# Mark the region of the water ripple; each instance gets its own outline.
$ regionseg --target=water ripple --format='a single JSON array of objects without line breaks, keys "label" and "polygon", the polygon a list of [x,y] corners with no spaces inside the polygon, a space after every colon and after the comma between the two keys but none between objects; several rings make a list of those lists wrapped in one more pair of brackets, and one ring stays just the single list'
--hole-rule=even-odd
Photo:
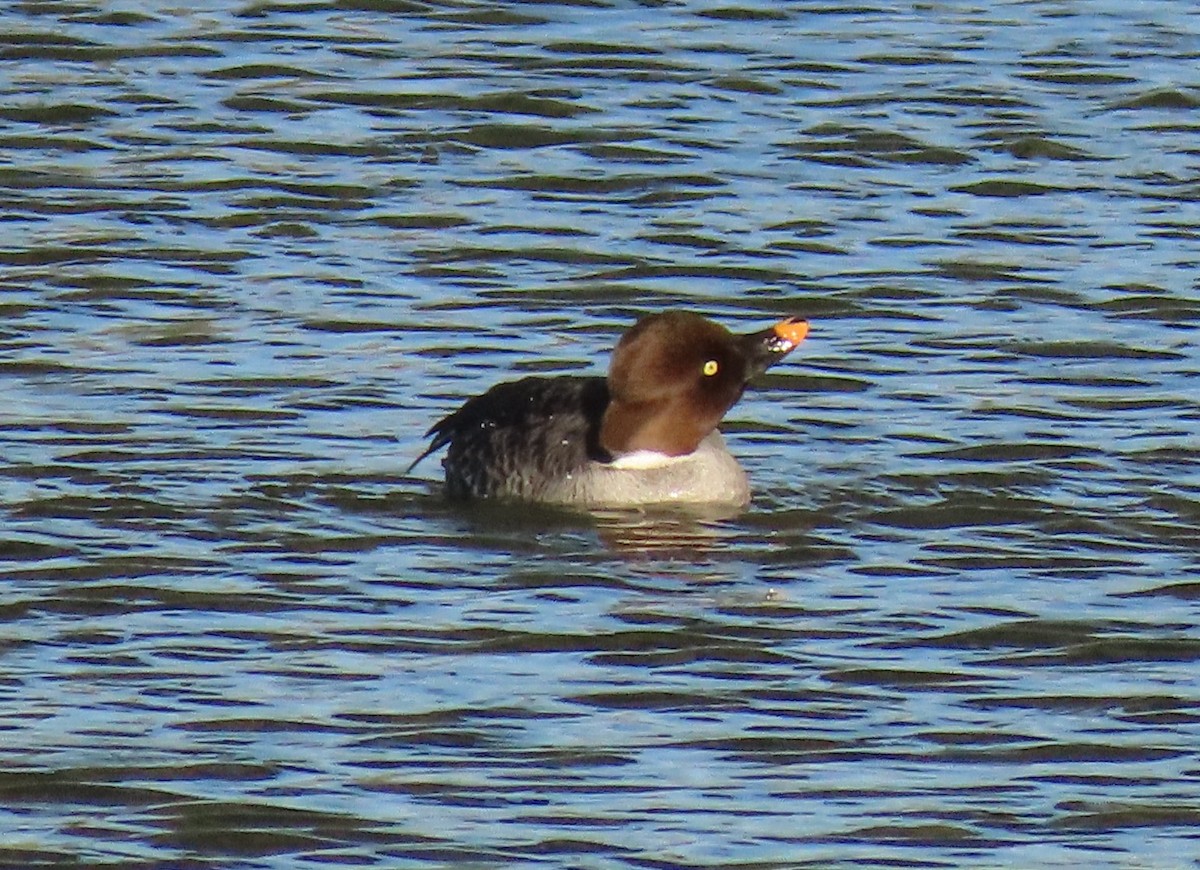
[{"label": "water ripple", "polygon": [[[1200,451],[1194,88],[1196,13],[1182,4],[1011,5],[987,9],[832,2],[813,6],[340,2],[217,4],[200,11],[19,4],[5,18],[0,184],[7,202],[0,253],[0,374],[9,402],[0,429],[0,655],[4,656],[0,864],[226,867],[526,865],[682,866],[1182,866],[1195,849]],[[750,512],[580,516],[560,510],[446,505],[432,485],[436,460],[405,476],[431,421],[508,374],[600,372],[615,338],[643,311],[691,306],[743,331],[798,313],[814,324],[805,347],[746,394],[724,427],[755,485]]]}]

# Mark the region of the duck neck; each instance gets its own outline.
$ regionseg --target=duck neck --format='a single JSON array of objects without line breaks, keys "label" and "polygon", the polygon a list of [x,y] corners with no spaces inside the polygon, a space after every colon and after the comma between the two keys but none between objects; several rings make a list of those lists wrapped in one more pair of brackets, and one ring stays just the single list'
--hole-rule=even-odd
[{"label": "duck neck", "polygon": [[630,404],[614,399],[606,409],[602,419],[599,436],[599,445],[617,461],[636,455],[653,455],[665,458],[685,456],[693,452],[704,438],[715,427],[695,420],[667,402]]}]

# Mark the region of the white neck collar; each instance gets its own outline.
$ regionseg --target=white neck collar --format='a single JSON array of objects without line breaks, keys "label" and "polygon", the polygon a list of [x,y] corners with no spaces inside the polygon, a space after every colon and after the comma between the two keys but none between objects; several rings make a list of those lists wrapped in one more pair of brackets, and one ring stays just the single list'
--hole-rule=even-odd
[{"label": "white neck collar", "polygon": [[688,459],[691,454],[685,454],[681,456],[672,456],[656,451],[643,449],[617,456],[610,464],[611,468],[626,469],[648,469],[660,467],[676,463]]}]

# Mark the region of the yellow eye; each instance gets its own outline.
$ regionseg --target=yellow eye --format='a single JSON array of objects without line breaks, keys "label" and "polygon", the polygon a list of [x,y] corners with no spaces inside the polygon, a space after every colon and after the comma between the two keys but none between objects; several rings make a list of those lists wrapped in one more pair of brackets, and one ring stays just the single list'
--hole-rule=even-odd
[{"label": "yellow eye", "polygon": [[719,363],[715,360],[709,360],[704,363],[702,370],[705,376],[713,376],[719,371]]}]

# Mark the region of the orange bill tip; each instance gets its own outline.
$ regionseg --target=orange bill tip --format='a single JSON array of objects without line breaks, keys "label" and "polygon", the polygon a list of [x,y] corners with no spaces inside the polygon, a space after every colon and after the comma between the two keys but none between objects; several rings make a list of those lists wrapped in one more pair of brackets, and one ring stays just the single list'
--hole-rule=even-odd
[{"label": "orange bill tip", "polygon": [[790,343],[794,346],[802,342],[809,332],[809,322],[795,318],[788,318],[774,325],[773,331],[779,338]]}]

